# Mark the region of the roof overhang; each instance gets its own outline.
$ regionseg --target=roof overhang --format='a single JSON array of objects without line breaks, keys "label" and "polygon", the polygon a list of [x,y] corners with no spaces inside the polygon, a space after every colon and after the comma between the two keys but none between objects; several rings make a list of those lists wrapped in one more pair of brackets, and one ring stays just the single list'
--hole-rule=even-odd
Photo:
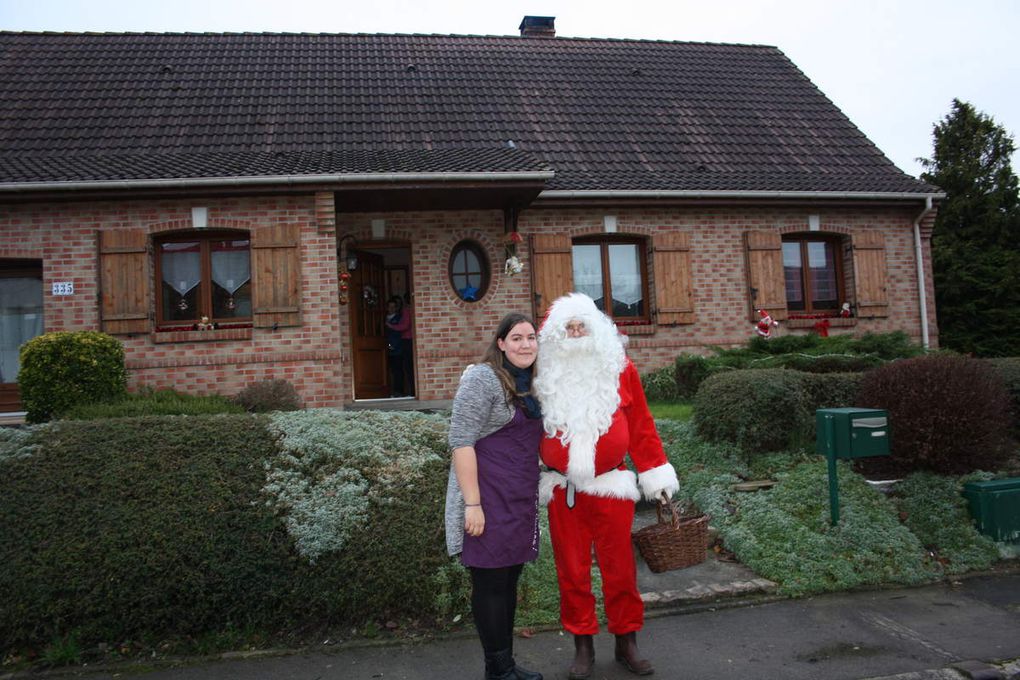
[{"label": "roof overhang", "polygon": [[0,197],[16,200],[78,200],[165,197],[297,193],[332,190],[344,194],[337,202],[338,211],[444,209],[458,207],[492,208],[527,205],[538,196],[547,181],[555,177],[552,171],[528,172],[343,173],[335,174],[99,180],[88,181],[0,182]]},{"label": "roof overhang", "polygon": [[573,205],[607,205],[692,203],[700,204],[768,203],[801,204],[834,203],[871,204],[912,204],[929,200],[945,199],[946,193],[900,192],[844,192],[822,191],[759,191],[747,190],[737,191],[713,190],[545,190],[539,196],[533,205],[547,207]]}]

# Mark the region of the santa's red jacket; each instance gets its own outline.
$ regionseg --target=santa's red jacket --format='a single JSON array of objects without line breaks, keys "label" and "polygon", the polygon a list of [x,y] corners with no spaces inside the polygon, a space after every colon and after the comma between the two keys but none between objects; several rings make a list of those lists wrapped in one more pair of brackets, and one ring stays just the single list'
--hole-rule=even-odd
[{"label": "santa's red jacket", "polygon": [[[593,451],[578,450],[577,439],[565,446],[558,435],[543,438],[540,450],[541,461],[550,469],[543,473],[540,488],[540,499],[543,504],[548,503],[556,486],[566,488],[568,477],[579,493],[638,501],[642,492],[647,500],[657,499],[664,490],[670,496],[678,490],[679,486],[675,470],[668,461],[648,407],[637,370],[628,358],[619,380],[620,405],[613,415],[609,429],[598,439]],[[591,470],[591,464],[571,466],[571,458],[578,456],[591,457],[594,453],[594,476],[573,473],[575,468]],[[634,473],[627,469],[624,458],[629,454],[638,475],[636,481]]]}]

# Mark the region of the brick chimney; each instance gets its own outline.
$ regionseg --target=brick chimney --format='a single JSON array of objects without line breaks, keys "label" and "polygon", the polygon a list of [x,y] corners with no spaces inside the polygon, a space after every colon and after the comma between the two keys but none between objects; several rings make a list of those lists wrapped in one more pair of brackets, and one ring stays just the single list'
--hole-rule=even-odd
[{"label": "brick chimney", "polygon": [[520,33],[522,37],[530,37],[551,38],[555,37],[555,17],[525,16],[522,21],[519,27]]}]

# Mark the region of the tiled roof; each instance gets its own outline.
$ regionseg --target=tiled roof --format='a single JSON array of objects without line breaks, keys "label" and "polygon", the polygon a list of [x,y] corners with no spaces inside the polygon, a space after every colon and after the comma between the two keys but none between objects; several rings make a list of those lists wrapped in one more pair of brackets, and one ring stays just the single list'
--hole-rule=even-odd
[{"label": "tiled roof", "polygon": [[901,172],[776,48],[765,46],[595,39],[404,35],[244,34],[77,34],[0,32],[0,183],[365,172],[475,172],[556,171],[547,190],[677,190],[871,192],[929,192],[934,188]]},{"label": "tiled roof", "polygon": [[0,176],[7,182],[36,182],[42,177],[51,182],[72,182],[245,177],[353,176],[364,179],[376,174],[388,176],[421,172],[440,174],[505,173],[552,174],[551,168],[545,163],[522,151],[506,148],[490,149],[459,149],[391,151],[325,151],[227,152],[189,153],[146,151],[134,153],[84,154],[0,154]]}]

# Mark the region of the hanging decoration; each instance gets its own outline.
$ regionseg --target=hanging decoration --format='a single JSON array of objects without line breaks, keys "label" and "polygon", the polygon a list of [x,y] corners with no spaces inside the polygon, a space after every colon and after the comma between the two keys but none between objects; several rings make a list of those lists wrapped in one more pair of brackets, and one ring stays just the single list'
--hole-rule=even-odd
[{"label": "hanging decoration", "polygon": [[524,267],[517,253],[517,244],[522,243],[524,239],[518,231],[512,231],[507,233],[504,240],[506,256],[505,269],[506,275],[513,276],[522,272]]},{"label": "hanging decoration", "polygon": [[342,266],[338,275],[339,285],[339,303],[345,306],[348,302],[348,297],[349,281],[352,275]]},{"label": "hanging decoration", "polygon": [[765,309],[758,309],[757,312],[760,318],[755,327],[755,331],[757,335],[765,339],[769,339],[773,328],[779,325]]}]

